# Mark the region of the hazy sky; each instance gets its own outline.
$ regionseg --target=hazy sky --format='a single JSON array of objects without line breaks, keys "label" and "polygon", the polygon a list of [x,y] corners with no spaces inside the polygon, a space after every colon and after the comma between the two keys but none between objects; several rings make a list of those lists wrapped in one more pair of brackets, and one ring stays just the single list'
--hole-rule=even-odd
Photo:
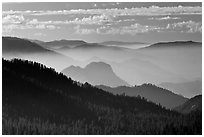
[{"label": "hazy sky", "polygon": [[67,3],[2,3],[2,32],[4,36],[12,36],[49,41],[57,39],[79,39],[91,42],[99,42],[112,40],[121,41],[135,41],[152,43],[162,41],[189,40],[198,41],[202,41],[202,3],[151,3],[147,2],[141,3],[118,3],[114,2],[108,3],[78,3],[71,2]]}]

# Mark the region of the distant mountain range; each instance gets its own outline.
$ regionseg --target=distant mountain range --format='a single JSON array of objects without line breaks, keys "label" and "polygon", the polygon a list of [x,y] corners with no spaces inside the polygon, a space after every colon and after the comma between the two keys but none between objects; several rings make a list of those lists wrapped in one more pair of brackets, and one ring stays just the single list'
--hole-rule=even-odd
[{"label": "distant mountain range", "polygon": [[128,96],[136,96],[140,95],[142,97],[146,98],[151,101],[155,103],[160,104],[165,107],[169,109],[171,109],[177,106],[182,104],[189,99],[182,96],[176,94],[170,91],[156,86],[151,84],[144,84],[140,86],[131,87],[121,86],[113,88],[107,86],[101,85],[95,87],[97,87],[104,90],[114,94],[124,94]]},{"label": "distant mountain range", "polygon": [[86,56],[90,56],[90,58],[92,54],[96,55],[100,55],[100,52],[103,56],[105,51],[106,52],[110,54],[110,52],[112,53],[118,51],[123,52],[123,50],[127,50],[128,48],[117,46],[108,46],[98,43],[89,43],[79,40],[61,40],[59,41],[54,41],[42,43],[40,45],[45,48],[48,49],[55,51],[70,57],[75,58],[77,57],[75,56],[80,56],[80,54],[84,58],[86,58]]},{"label": "distant mountain range", "polygon": [[53,54],[53,51],[51,51],[42,47],[35,43],[25,39],[22,39],[14,37],[2,37],[2,52],[5,53],[31,53],[48,52],[52,52]]},{"label": "distant mountain range", "polygon": [[181,113],[189,113],[193,111],[202,111],[202,95],[198,95],[194,97],[193,97],[185,102],[185,103],[181,105],[174,108],[174,110],[175,110]]},{"label": "distant mountain range", "polygon": [[81,40],[56,40],[54,41],[46,42],[39,44],[48,48],[58,49],[61,48],[66,48],[64,47],[69,48],[73,48],[80,45],[85,44],[86,44],[86,42]]},{"label": "distant mountain range", "polygon": [[99,44],[106,45],[117,45],[115,46],[120,45],[137,45],[146,44],[148,43],[138,42],[130,42],[116,41],[106,41]]},{"label": "distant mountain range", "polygon": [[162,83],[157,86],[159,86],[163,88],[165,88],[174,92],[178,94],[181,94],[186,97],[190,98],[194,96],[195,95],[202,94],[202,80],[194,80],[196,81],[192,81],[180,83],[172,83],[168,82]]},{"label": "distant mountain range", "polygon": [[69,77],[73,78],[75,80],[82,82],[87,82],[94,85],[98,85],[101,84],[113,87],[124,85],[129,85],[129,84],[117,76],[113,71],[110,65],[106,63],[102,62],[93,62],[89,64],[84,68],[79,67],[71,66],[63,70],[62,69],[62,73]]},{"label": "distant mountain range", "polygon": [[62,66],[64,68],[71,65],[76,64],[79,62],[75,60],[58,52],[51,50],[40,45],[34,42],[35,40],[32,43],[30,40],[13,37],[2,37],[2,56],[7,59],[17,58],[26,59],[39,62],[51,67],[53,67],[58,70],[62,70]]},{"label": "distant mountain range", "polygon": [[[176,41],[174,42],[157,43],[147,47],[136,50],[140,53],[151,57],[147,59],[150,62],[156,65],[164,70],[173,74],[178,77],[176,78],[178,79],[169,79],[163,80],[159,83],[165,82],[176,83],[181,83],[185,82],[192,81],[202,76],[202,43],[198,42],[188,41]],[[158,75],[158,79],[160,78]]]},{"label": "distant mountain range", "polygon": [[201,47],[202,45],[202,43],[201,42],[187,41],[176,41],[172,42],[161,42],[153,44],[147,47],[141,48],[142,49],[152,49],[161,48],[159,49],[164,48],[170,48],[175,47],[173,48],[178,48],[182,47],[183,49],[183,47],[187,48],[192,47]]}]

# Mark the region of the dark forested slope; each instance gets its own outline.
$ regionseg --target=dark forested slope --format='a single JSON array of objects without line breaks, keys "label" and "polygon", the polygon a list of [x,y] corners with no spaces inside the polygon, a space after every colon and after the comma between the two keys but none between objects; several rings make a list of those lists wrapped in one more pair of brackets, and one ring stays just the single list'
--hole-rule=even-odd
[{"label": "dark forested slope", "polygon": [[18,60],[18,59],[8,61],[3,59],[2,62],[2,108],[3,112],[2,131],[3,134],[201,134],[201,113],[191,113],[187,115],[183,115],[173,111],[167,110],[141,97],[129,97],[122,95],[115,95],[96,88],[87,83],[83,84],[78,83],[60,73],[56,73],[52,68],[47,68],[43,65],[35,62]]}]

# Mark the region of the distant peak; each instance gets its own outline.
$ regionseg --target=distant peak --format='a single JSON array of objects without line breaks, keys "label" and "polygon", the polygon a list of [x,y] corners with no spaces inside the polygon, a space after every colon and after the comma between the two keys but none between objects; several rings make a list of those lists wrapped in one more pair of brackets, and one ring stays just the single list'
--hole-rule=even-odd
[{"label": "distant peak", "polygon": [[108,64],[103,62],[92,62],[86,66],[85,69],[91,70],[95,70],[106,71],[113,72],[111,65]]},{"label": "distant peak", "polygon": [[72,65],[69,67],[67,68],[71,69],[81,69],[81,67]]},{"label": "distant peak", "polygon": [[111,67],[110,65],[104,62],[98,61],[100,62],[92,62],[85,67],[95,66],[99,66],[104,67],[102,66]]}]

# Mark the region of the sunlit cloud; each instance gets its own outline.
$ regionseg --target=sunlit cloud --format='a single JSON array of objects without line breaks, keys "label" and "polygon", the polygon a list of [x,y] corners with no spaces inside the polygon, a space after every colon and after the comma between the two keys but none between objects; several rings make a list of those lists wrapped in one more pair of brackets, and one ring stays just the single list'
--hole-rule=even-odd
[{"label": "sunlit cloud", "polygon": [[3,17],[2,20],[2,24],[19,24],[24,22],[25,20],[23,15],[7,15]]},{"label": "sunlit cloud", "polygon": [[155,18],[153,17],[148,19],[151,20],[175,20],[182,19],[180,17],[176,17],[164,16],[166,17],[160,17]]},{"label": "sunlit cloud", "polygon": [[100,24],[113,22],[113,21],[112,17],[108,16],[104,14],[103,14],[99,16],[90,16],[87,18],[83,17],[85,18],[80,19],[76,18],[75,20],[71,21],[70,22],[70,23],[77,24],[96,24],[100,25]]},{"label": "sunlit cloud", "polygon": [[4,17],[3,16],[2,23],[2,30],[3,32],[7,32],[7,33],[11,32],[16,29],[22,29],[20,30],[31,29],[46,29],[50,30],[59,29],[59,27],[53,25],[45,24],[38,22],[38,20],[37,19],[29,20],[24,18],[24,16],[20,15],[8,15]]},{"label": "sunlit cloud", "polygon": [[78,24],[75,28],[74,26],[75,32],[75,33],[81,35],[85,35],[93,33],[95,33],[95,29],[93,29],[81,28],[80,24],[79,26]]},{"label": "sunlit cloud", "polygon": [[3,15],[6,14],[27,14],[39,16],[46,15],[60,15],[81,14],[100,15],[104,14],[109,15],[114,17],[119,16],[134,16],[138,15],[143,16],[152,16],[171,15],[179,15],[198,14],[202,14],[202,7],[197,6],[195,7],[186,6],[168,7],[151,6],[151,7],[130,8],[122,8],[100,9],[81,9],[67,10],[49,11],[8,11],[3,11]]},{"label": "sunlit cloud", "polygon": [[178,23],[168,24],[166,28],[167,29],[178,31],[190,33],[195,33],[197,32],[202,33],[202,24],[201,22],[197,22],[190,20],[189,21],[177,22]]},{"label": "sunlit cloud", "polygon": [[[202,15],[202,7],[198,6],[194,7],[188,6],[164,7],[154,6],[149,7],[131,8],[122,8],[100,9],[85,9],[63,10],[59,10],[55,11],[51,10],[47,11],[33,11],[29,10],[25,11],[2,11],[2,26],[3,32],[11,32],[16,29],[42,29],[51,30],[60,29],[62,25],[77,25],[75,28],[77,34],[81,34],[85,35],[94,33],[101,34],[110,34],[115,35],[113,34],[125,35],[123,34],[135,35],[139,33],[157,32],[161,32],[166,31],[166,32],[173,31],[177,31],[191,33],[202,32],[202,22],[196,22],[191,20],[189,21],[183,21],[171,24],[164,24],[152,25],[148,24],[148,19],[149,20],[161,21],[162,20],[181,20],[180,16],[178,17],[174,15]],[[51,20],[39,20],[38,17],[44,15],[73,15],[74,18],[69,19],[69,17],[65,16],[64,20],[55,20],[57,19]],[[147,22],[137,22],[136,16],[147,16],[146,20]],[[90,25],[97,26],[97,28],[90,28]],[[121,3],[111,3],[118,6]],[[97,3],[92,6],[99,6]],[[85,28],[86,25],[89,25],[89,27]],[[31,18],[26,18],[30,15]],[[143,23],[149,25],[142,25]],[[124,16],[126,18],[120,18]]]},{"label": "sunlit cloud", "polygon": [[97,6],[96,2],[94,5],[93,3],[93,7],[97,7]]},{"label": "sunlit cloud", "polygon": [[95,29],[91,28],[91,29],[86,28],[82,28],[78,26],[75,28],[77,28],[76,30],[77,34],[83,34],[85,35],[93,33],[105,35],[106,34],[114,35],[118,34],[119,35],[129,34],[130,35],[134,35],[142,33],[157,32],[169,32],[176,31],[190,33],[198,33],[196,32],[202,33],[202,26],[201,22],[196,22],[189,20],[191,21],[176,22],[178,23],[169,24],[168,23],[166,27],[155,26],[147,25],[142,25],[138,23],[137,23],[127,26],[114,27],[110,26],[102,26]]},{"label": "sunlit cloud", "polygon": [[76,18],[73,20],[57,21],[48,20],[50,21],[38,21],[38,19],[27,20],[27,24],[51,24],[55,25],[66,24],[77,24],[92,25],[99,25],[111,23],[113,22],[113,19],[109,16],[107,16],[103,14],[104,15],[97,16],[99,15],[86,17],[79,19],[80,18]]},{"label": "sunlit cloud", "polygon": [[115,34],[117,33],[122,35],[125,34],[135,35],[139,33],[145,33],[153,31],[158,31],[156,30],[162,29],[160,27],[156,26],[140,25],[142,24],[136,23],[134,24],[133,24],[129,26],[124,26],[116,28],[112,28],[108,30],[107,30],[106,34]]},{"label": "sunlit cloud", "polygon": [[157,26],[153,26],[143,25],[136,23],[134,24],[133,24],[129,26],[114,27],[106,26],[102,26],[98,28],[94,29],[93,28],[89,29],[85,28],[80,28],[78,25],[76,28],[76,33],[81,34],[86,34],[84,35],[94,33],[105,35],[103,34],[109,34],[113,35],[117,34],[122,35],[126,34],[135,35],[139,33],[147,33],[152,31],[156,31],[162,29],[164,29]]},{"label": "sunlit cloud", "polygon": [[11,25],[6,25],[2,26],[2,31],[8,33],[12,32],[14,30],[19,30],[34,29],[42,29],[53,30],[58,29],[61,27],[57,27],[53,25],[46,25],[42,24],[36,25],[25,25],[27,24],[23,25],[9,24]]}]

